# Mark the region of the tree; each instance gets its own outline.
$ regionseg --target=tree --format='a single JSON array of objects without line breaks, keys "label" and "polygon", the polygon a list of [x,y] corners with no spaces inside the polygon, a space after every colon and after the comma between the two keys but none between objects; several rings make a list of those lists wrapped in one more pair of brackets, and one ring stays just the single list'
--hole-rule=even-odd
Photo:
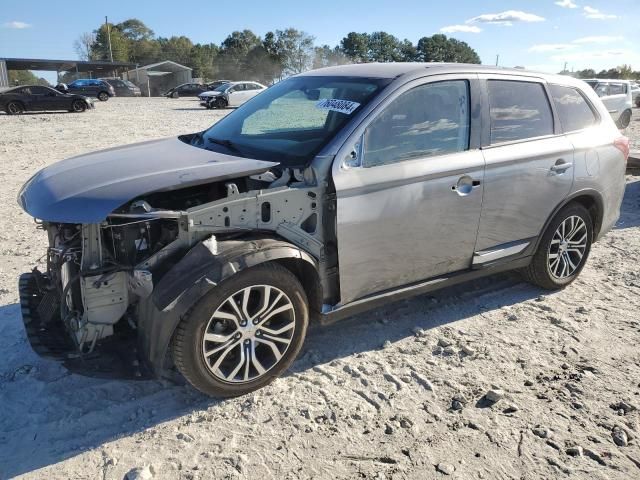
[{"label": "tree", "polygon": [[161,55],[164,60],[169,60],[184,65],[188,65],[190,62],[193,44],[189,38],[185,36],[174,36],[170,38],[157,38],[160,45]]},{"label": "tree", "polygon": [[314,37],[302,31],[299,31],[293,28],[289,28],[285,30],[276,30],[276,48],[278,53],[277,58],[281,60],[284,74],[295,74],[303,72],[311,68],[314,52]]},{"label": "tree", "polygon": [[401,42],[394,36],[382,31],[371,33],[368,37],[368,41],[367,60],[373,62],[389,62],[400,61],[402,60],[401,47]]},{"label": "tree", "polygon": [[90,58],[96,60],[110,60],[109,37],[110,35],[111,50],[113,54],[113,61],[125,62],[129,60],[128,40],[122,34],[113,24],[109,24],[109,33],[107,30],[107,25],[102,25],[95,32],[95,40],[91,47],[91,53]]},{"label": "tree", "polygon": [[135,41],[150,40],[154,38],[154,32],[138,19],[132,18],[133,19],[128,19],[114,26],[122,33],[122,35],[131,41]]},{"label": "tree", "polygon": [[619,78],[622,79],[632,79],[633,77],[633,70],[631,66],[626,64],[620,65],[617,69],[619,73]]},{"label": "tree", "polygon": [[242,31],[234,31],[222,42],[218,59],[218,70],[221,77],[233,79],[244,77],[247,69],[246,59],[249,51],[261,44],[261,39],[250,30],[246,29]]},{"label": "tree", "polygon": [[586,69],[578,71],[576,73],[577,78],[585,79],[586,78],[594,78],[596,77],[596,73],[594,69]]},{"label": "tree", "polygon": [[340,48],[349,59],[354,62],[359,63],[368,61],[369,39],[368,34],[364,33],[350,32],[347,36],[342,39],[340,43]]},{"label": "tree", "polygon": [[418,41],[417,50],[418,58],[424,62],[443,62],[466,63],[480,63],[480,59],[477,53],[467,43],[451,38],[450,40],[446,35],[440,34],[436,34],[430,37],[423,37]]},{"label": "tree", "polygon": [[9,70],[8,72],[9,86],[28,85],[38,85],[49,86],[49,82],[43,78],[39,78],[30,71],[28,70]]},{"label": "tree", "polygon": [[80,60],[92,60],[92,47],[96,40],[96,35],[92,32],[85,32],[80,35],[74,42],[74,48]]},{"label": "tree", "polygon": [[332,66],[342,65],[350,63],[349,59],[343,52],[339,46],[332,48],[328,45],[324,45],[320,47],[315,47],[314,52],[313,67],[314,69]]}]

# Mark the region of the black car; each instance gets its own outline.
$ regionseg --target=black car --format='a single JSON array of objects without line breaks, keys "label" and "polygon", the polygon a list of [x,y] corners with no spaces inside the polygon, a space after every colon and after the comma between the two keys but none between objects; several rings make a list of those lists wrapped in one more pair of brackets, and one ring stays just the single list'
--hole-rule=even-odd
[{"label": "black car", "polygon": [[61,84],[55,87],[64,93],[79,94],[85,96],[96,97],[101,101],[106,101],[111,97],[115,96],[116,92],[113,86],[103,80],[95,79],[78,79],[67,85]]},{"label": "black car", "polygon": [[66,94],[49,87],[48,86],[21,86],[0,92],[0,109],[11,115],[19,114],[28,111],[66,110],[70,112],[82,112],[89,108],[94,108],[93,101],[83,96],[75,94]]},{"label": "black car", "polygon": [[104,81],[113,87],[117,97],[137,97],[141,96],[141,89],[130,81],[117,78],[101,78],[100,80]]},{"label": "black car", "polygon": [[201,93],[208,90],[208,88],[206,85],[195,83],[185,83],[170,89],[162,95],[167,97],[174,98],[192,96],[197,96]]}]

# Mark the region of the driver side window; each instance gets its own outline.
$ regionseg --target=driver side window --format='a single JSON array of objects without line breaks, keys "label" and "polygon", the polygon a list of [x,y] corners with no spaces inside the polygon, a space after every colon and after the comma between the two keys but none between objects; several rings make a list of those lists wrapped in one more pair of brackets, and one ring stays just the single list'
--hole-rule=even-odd
[{"label": "driver side window", "polygon": [[407,160],[447,154],[467,150],[469,145],[469,86],[467,80],[454,80],[430,83],[416,87],[402,94],[386,107],[383,111],[366,129],[364,135],[364,148],[363,167],[371,167],[396,163]]}]

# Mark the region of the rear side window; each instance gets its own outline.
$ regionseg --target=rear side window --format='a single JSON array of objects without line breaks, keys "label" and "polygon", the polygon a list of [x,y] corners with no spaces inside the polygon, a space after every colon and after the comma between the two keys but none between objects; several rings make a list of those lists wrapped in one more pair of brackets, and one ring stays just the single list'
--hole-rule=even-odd
[{"label": "rear side window", "polygon": [[549,102],[543,86],[539,83],[518,81],[488,80],[491,124],[491,144],[534,138],[553,134],[553,118]]},{"label": "rear side window", "polygon": [[593,111],[585,99],[576,88],[557,85],[551,85],[550,89],[564,132],[570,132],[584,129],[593,125],[597,122],[597,118]]},{"label": "rear side window", "polygon": [[625,84],[619,83],[611,83],[609,86],[609,94],[612,95],[616,95],[625,94],[627,93],[627,89]]}]

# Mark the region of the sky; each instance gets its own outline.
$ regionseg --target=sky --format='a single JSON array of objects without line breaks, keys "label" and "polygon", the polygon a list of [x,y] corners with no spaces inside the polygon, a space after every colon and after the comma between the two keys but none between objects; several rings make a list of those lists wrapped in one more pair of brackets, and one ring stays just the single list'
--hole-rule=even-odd
[{"label": "sky", "polygon": [[598,70],[628,64],[640,71],[640,0],[456,0],[452,1],[432,0],[370,0],[366,2],[338,0],[325,0],[321,3],[297,0],[266,1],[244,0],[238,1],[185,3],[161,0],[60,2],[25,0],[18,1],[0,0],[0,57],[76,59],[73,42],[81,33],[95,30],[108,14],[110,22],[117,23],[129,18],[139,18],[158,35],[166,37],[184,35],[196,43],[219,43],[234,30],[250,29],[261,36],[271,30],[293,27],[315,36],[317,44],[337,45],[349,31],[370,32],[382,30],[415,43],[422,37],[442,33],[467,42],[477,51],[485,64],[495,64],[497,55],[501,66],[522,66],[529,69],[550,72],[561,71],[566,61],[568,70],[591,68]]}]

